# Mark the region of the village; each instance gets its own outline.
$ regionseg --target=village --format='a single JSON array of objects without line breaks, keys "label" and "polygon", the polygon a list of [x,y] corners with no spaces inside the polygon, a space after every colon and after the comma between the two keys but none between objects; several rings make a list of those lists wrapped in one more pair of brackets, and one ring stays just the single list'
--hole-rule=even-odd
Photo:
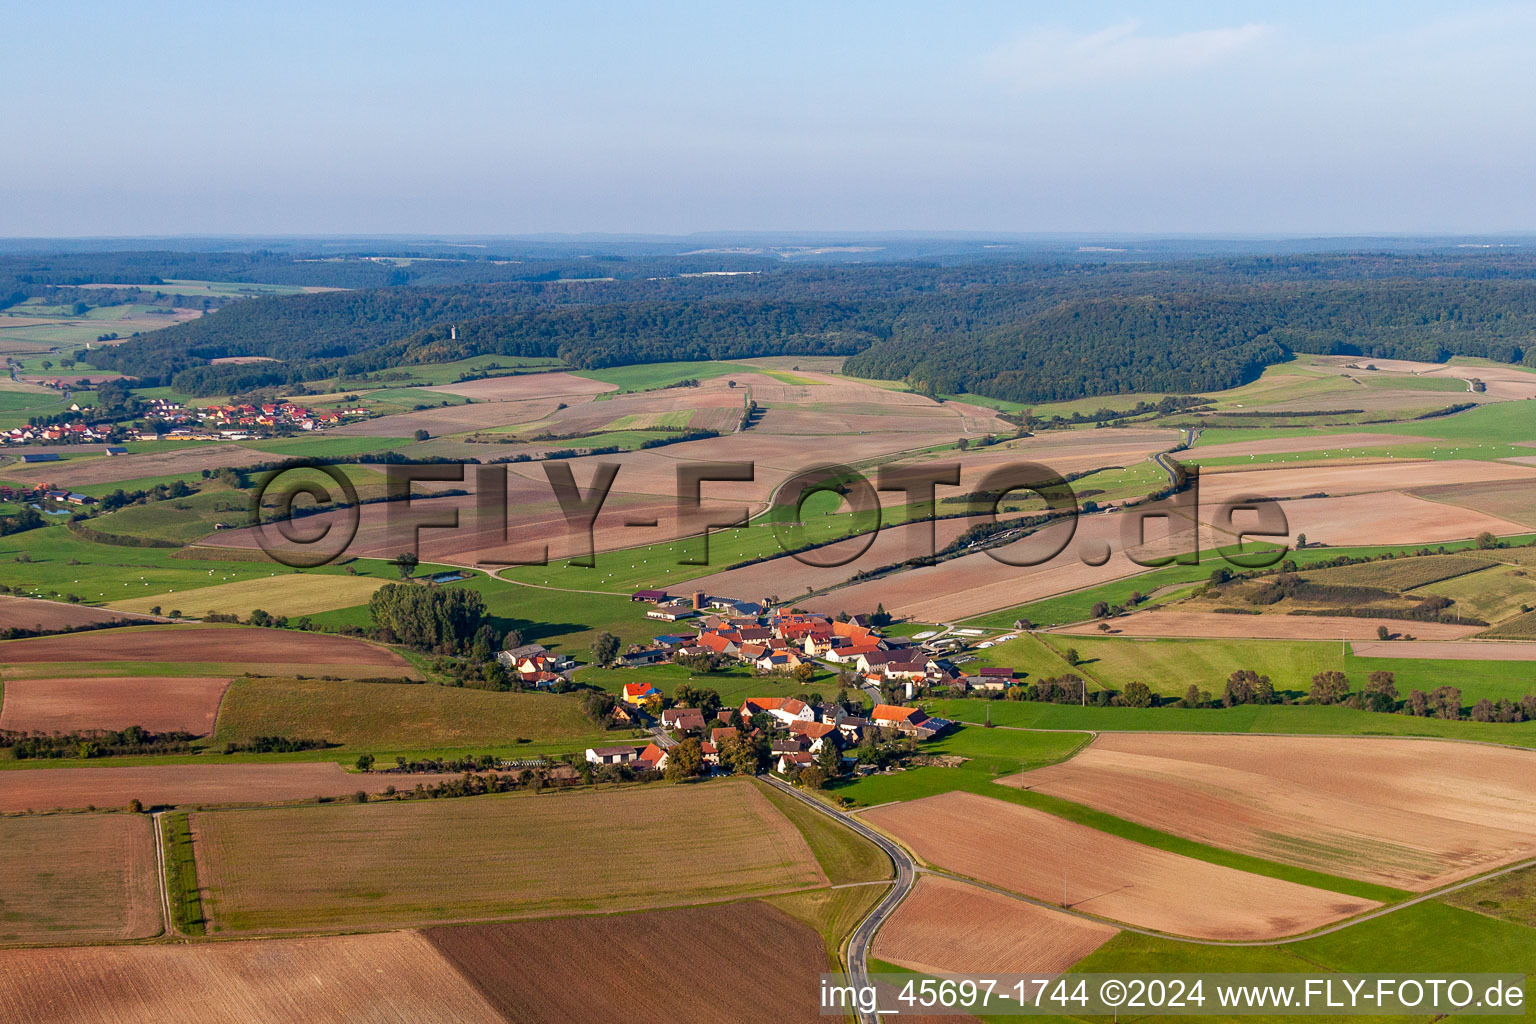
[{"label": "village", "polygon": [[[620,778],[664,773],[680,757],[682,775],[770,770],[816,789],[838,776],[876,770],[917,751],[917,744],[943,734],[954,723],[927,715],[915,702],[929,693],[1000,693],[1016,682],[1014,670],[990,666],[963,672],[951,658],[962,644],[952,637],[923,644],[912,638],[883,633],[884,615],[831,617],[698,592],[679,597],[658,589],[633,592],[634,603],[650,605],[645,617],[677,626],[615,655],[612,667],[638,670],[675,662],[705,673],[734,665],[748,669],[766,682],[810,684],[818,670],[835,671],[842,686],[836,701],[809,691],[793,696],[750,696],[735,706],[722,706],[714,691],[684,684],[669,698],[656,684],[627,681],[602,709],[609,725],[649,731],[650,741],[587,748],[586,764]],[[579,664],[536,643],[500,652],[499,661],[527,687],[567,689]]]},{"label": "village", "polygon": [[[356,407],[321,412],[289,401],[209,405],[191,408],[162,397],[145,398],[140,418],[144,426],[109,422],[87,423],[94,407],[71,402],[68,412],[80,420],[53,424],[18,426],[0,432],[0,442],[8,445],[45,444],[70,444],[147,441],[229,441],[252,440],[300,431],[312,432],[370,416],[368,409]],[[109,448],[107,454],[123,454]],[[48,385],[64,386],[56,381]]]}]

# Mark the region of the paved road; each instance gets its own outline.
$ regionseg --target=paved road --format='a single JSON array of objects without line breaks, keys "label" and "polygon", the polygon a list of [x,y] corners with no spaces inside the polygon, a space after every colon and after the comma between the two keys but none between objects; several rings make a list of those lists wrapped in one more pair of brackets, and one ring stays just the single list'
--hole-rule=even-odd
[{"label": "paved road", "polygon": [[678,745],[678,741],[672,738],[660,725],[650,727],[649,731],[658,746],[664,750],[668,750]]},{"label": "paved road", "polygon": [[[891,889],[854,931],[847,944],[847,958],[850,984],[860,987],[869,985],[867,961],[870,943],[879,928],[911,891],[916,877],[916,866],[908,854],[898,845],[861,822],[805,794],[796,788],[770,776],[765,779],[771,784],[841,823],[877,845],[892,861],[895,868],[895,882]],[[859,1012],[860,1024],[874,1024],[881,1019],[878,1012]]]}]

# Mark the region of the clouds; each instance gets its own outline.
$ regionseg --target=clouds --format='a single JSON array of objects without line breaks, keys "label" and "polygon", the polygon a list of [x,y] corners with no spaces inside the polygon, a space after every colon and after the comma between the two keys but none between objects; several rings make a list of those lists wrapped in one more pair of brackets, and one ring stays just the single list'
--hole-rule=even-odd
[{"label": "clouds", "polygon": [[1263,24],[1206,29],[1161,36],[1142,33],[1138,22],[1126,21],[1086,34],[1063,29],[1035,29],[985,54],[982,70],[989,78],[1023,92],[1044,91],[1060,87],[1112,83],[1182,74],[1228,62],[1258,42],[1271,30]]}]

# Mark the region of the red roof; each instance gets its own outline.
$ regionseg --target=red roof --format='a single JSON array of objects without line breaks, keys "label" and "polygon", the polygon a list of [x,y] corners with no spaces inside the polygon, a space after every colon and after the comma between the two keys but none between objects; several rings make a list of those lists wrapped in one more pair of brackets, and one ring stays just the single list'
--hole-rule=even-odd
[{"label": "red roof", "polygon": [[889,721],[918,723],[926,719],[926,715],[916,708],[879,704],[874,707],[869,716],[872,721]]}]

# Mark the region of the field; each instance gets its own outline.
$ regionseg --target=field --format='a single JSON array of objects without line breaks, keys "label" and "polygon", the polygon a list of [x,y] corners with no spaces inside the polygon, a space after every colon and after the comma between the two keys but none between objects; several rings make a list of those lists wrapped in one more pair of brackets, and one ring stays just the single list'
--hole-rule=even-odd
[{"label": "field", "polygon": [[91,807],[124,807],[137,798],[146,808],[280,802],[349,795],[359,790],[378,794],[388,787],[413,788],[418,782],[437,783],[445,777],[345,772],[337,763],[255,763],[144,765],[113,767],[63,765],[53,761],[49,767],[0,770],[0,813]]},{"label": "field", "polygon": [[305,1021],[327,1024],[364,1020],[378,1024],[503,1024],[504,1019],[428,940],[415,932],[244,942],[18,950],[0,952],[0,1017],[9,1020],[69,1022],[154,1021],[158,1024],[244,1024],[254,1021]]},{"label": "field", "polygon": [[135,724],[153,732],[183,731],[198,735],[210,734],[229,679],[197,676],[137,677],[26,678],[6,680],[0,712],[0,730],[68,733],[96,730],[120,730]]},{"label": "field", "polygon": [[605,742],[601,731],[582,714],[574,698],[540,693],[507,693],[425,684],[398,684],[316,679],[238,678],[232,682],[220,709],[214,746],[266,735],[313,738],[364,752],[508,747],[521,740],[566,741],[569,748]]},{"label": "field", "polygon": [[[147,937],[159,933],[163,924],[158,898],[153,831],[148,817],[122,814],[0,817],[0,845],[6,852],[0,860],[0,943],[84,942]],[[4,1002],[7,985],[0,985],[0,1005]]]},{"label": "field", "polygon": [[1529,482],[1511,484],[1496,482],[1489,483],[1417,488],[1411,492],[1416,496],[1470,509],[1530,526],[1536,526],[1536,486]]},{"label": "field", "polygon": [[186,616],[199,617],[211,612],[234,614],[246,619],[258,607],[274,615],[294,617],[368,602],[373,593],[387,581],[381,578],[332,574],[291,573],[282,575],[188,590],[173,590],[166,593],[114,602],[109,606],[124,611],[148,613],[152,607],[170,608],[172,604]]},{"label": "field", "polygon": [[1536,754],[1479,745],[1378,738],[1208,737],[1195,744],[1182,735],[1103,734],[1071,760],[1010,778],[1007,783],[1084,804],[1136,822],[1222,848],[1378,884],[1423,891],[1536,854]]},{"label": "field", "polygon": [[1530,927],[1536,928],[1536,867],[1530,867],[1506,874],[1448,894],[1442,898],[1446,903],[1492,917]]},{"label": "field", "polygon": [[926,862],[1037,899],[1104,918],[1175,934],[1214,939],[1271,939],[1304,932],[1377,906],[1374,902],[1184,857],[1127,840],[1034,809],[965,792],[954,792],[865,811],[862,817],[901,840]]},{"label": "field", "polygon": [[277,665],[298,665],[303,670],[312,670],[317,666],[345,666],[367,670],[374,675],[412,675],[407,661],[387,648],[339,636],[289,630],[195,626],[125,627],[111,631],[111,643],[101,643],[95,633],[34,638],[0,642],[0,662],[12,665],[36,663],[122,661],[215,663],[250,662],[270,669]]},{"label": "field", "polygon": [[257,448],[236,444],[213,444],[149,453],[134,453],[118,456],[67,457],[59,463],[6,470],[9,477],[34,483],[42,482],[78,490],[84,486],[123,482],[185,474],[196,474],[203,470],[216,470],[227,467],[235,468],[280,460],[280,456]]},{"label": "field", "polygon": [[6,596],[0,596],[0,629],[12,628],[45,631],[109,622],[125,621],[136,617],[91,607],[61,602]]},{"label": "field", "polygon": [[[1186,610],[1186,606],[1137,612],[1105,621],[1108,631],[1100,630],[1100,622],[1088,622],[1058,629],[1053,632],[1065,635],[1117,635],[1129,637],[1202,638],[1227,638],[1246,637],[1260,639],[1325,640],[1377,638],[1378,627],[1385,626],[1393,633],[1410,632],[1421,640],[1453,640],[1473,635],[1484,627],[1425,622],[1333,616],[1224,614]],[[1411,644],[1402,648],[1407,656],[1422,656],[1413,654],[1421,645]]]},{"label": "field", "polygon": [[762,902],[744,902],[720,906],[431,929],[422,933],[510,1024],[546,1024],[558,1021],[621,1021],[654,1024],[704,1020],[740,1024],[763,1021],[814,1022],[822,1019],[815,1004],[815,978],[827,968],[821,940],[814,931]]},{"label": "field", "polygon": [[524,794],[460,800],[202,813],[191,816],[207,913],[214,931],[289,931],[313,928],[367,927],[593,911],[635,910],[669,904],[705,902],[824,885],[826,879],[800,833],[749,782],[730,782],[532,797]]},{"label": "field", "polygon": [[969,973],[980,970],[1033,975],[1061,973],[1119,933],[1114,927],[1081,919],[950,879],[932,875],[920,877],[915,889],[877,934],[871,953],[882,960],[930,974]]},{"label": "field", "polygon": [[1351,646],[1355,656],[1385,659],[1415,659],[1504,662],[1510,661],[1521,662],[1536,661],[1536,643],[1503,643],[1491,641],[1444,641],[1406,644],[1374,642],[1355,642]]}]

